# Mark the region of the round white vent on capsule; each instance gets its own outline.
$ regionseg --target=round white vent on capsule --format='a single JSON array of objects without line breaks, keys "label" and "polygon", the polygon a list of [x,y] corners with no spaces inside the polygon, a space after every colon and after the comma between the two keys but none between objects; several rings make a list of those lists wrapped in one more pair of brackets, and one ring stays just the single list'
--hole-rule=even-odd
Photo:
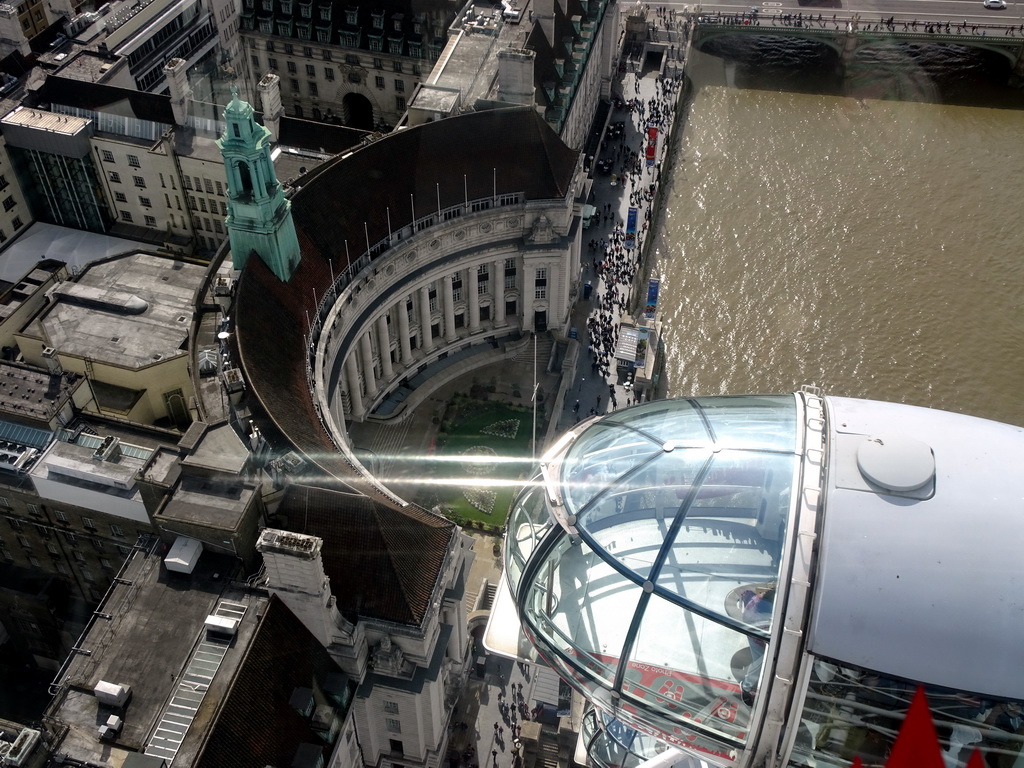
[{"label": "round white vent on capsule", "polygon": [[934,479],[935,469],[934,455],[928,445],[916,439],[900,435],[880,435],[867,438],[857,448],[857,464],[862,475],[871,483],[894,492],[908,492],[922,487]]}]

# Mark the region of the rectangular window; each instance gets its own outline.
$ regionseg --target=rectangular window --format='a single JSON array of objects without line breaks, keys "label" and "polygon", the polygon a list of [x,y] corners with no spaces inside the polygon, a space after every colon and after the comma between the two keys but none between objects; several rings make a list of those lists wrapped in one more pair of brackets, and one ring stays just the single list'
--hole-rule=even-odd
[{"label": "rectangular window", "polygon": [[8,518],[8,524],[12,529],[17,531],[22,529],[22,524],[20,520],[13,518]]},{"label": "rectangular window", "polygon": [[5,175],[0,175],[0,191],[6,189],[9,184],[7,180]]},{"label": "rectangular window", "polygon": [[401,725],[399,720],[394,718],[386,718],[386,726],[389,731],[396,733],[401,733]]},{"label": "rectangular window", "polygon": [[133,222],[132,214],[128,211],[121,211],[120,214],[121,219],[126,222]]},{"label": "rectangular window", "polygon": [[325,79],[328,81],[333,81],[335,78],[334,69],[330,67],[325,67],[324,71]]},{"label": "rectangular window", "polygon": [[151,199],[144,196],[140,196],[139,201],[141,206],[148,208],[152,207]]},{"label": "rectangular window", "polygon": [[214,223],[214,229],[217,234],[223,234],[223,226],[219,220],[214,220],[213,225]]},{"label": "rectangular window", "polygon": [[385,89],[385,78],[382,76],[375,76],[375,82],[377,89]]},{"label": "rectangular window", "polygon": [[252,66],[258,76],[258,74],[260,67],[260,61],[258,55],[253,54],[251,57]]},{"label": "rectangular window", "polygon": [[140,168],[141,166],[138,156],[133,155],[131,154],[127,154],[129,166],[136,168]]},{"label": "rectangular window", "polygon": [[144,178],[140,176],[133,176],[133,182],[136,187],[141,188],[146,188],[146,183]]},{"label": "rectangular window", "polygon": [[27,504],[27,511],[32,515],[41,515],[41,510],[39,506],[35,504]]},{"label": "rectangular window", "polygon": [[276,58],[272,57],[268,59],[268,68],[275,71],[278,70],[278,63]]},{"label": "rectangular window", "polygon": [[315,77],[316,75],[315,69],[314,65],[307,64],[305,68],[306,69],[306,73],[308,77]]},{"label": "rectangular window", "polygon": [[7,497],[0,496],[0,508],[7,509],[11,509],[12,505]]},{"label": "rectangular window", "polygon": [[193,190],[193,185],[191,179],[191,177],[187,175],[183,177],[183,185],[186,190]]},{"label": "rectangular window", "polygon": [[392,714],[399,714],[399,706],[397,702],[389,701],[385,700],[383,704],[385,712]]},{"label": "rectangular window", "polygon": [[51,542],[47,544],[47,550],[50,554],[55,555],[59,554],[59,548],[55,543]]},{"label": "rectangular window", "polygon": [[82,579],[88,582],[94,582],[94,577],[92,572],[87,569],[83,568],[81,572]]},{"label": "rectangular window", "polygon": [[12,225],[16,230],[22,227],[22,222],[20,217],[16,216],[12,221]]},{"label": "rectangular window", "polygon": [[356,66],[360,66],[360,60],[358,56],[354,54],[346,54],[346,63],[350,65]]},{"label": "rectangular window", "polygon": [[[282,12],[289,15],[291,14],[291,0],[282,0]],[[293,44],[289,43],[284,43],[284,53],[288,55],[293,55]]]},{"label": "rectangular window", "polygon": [[216,191],[217,196],[224,196],[223,185],[221,181],[215,181]]},{"label": "rectangular window", "polygon": [[287,71],[292,74],[295,74],[297,70],[296,65],[293,61],[287,61],[286,64]]},{"label": "rectangular window", "polygon": [[221,201],[219,205],[220,205],[220,209],[221,215],[227,216],[227,207],[225,202]]},{"label": "rectangular window", "polygon": [[123,203],[127,203],[127,197],[125,193],[121,192],[115,192],[114,195],[117,202]]},{"label": "rectangular window", "polygon": [[69,531],[68,531],[63,534],[68,544],[72,545],[76,545],[76,535]]},{"label": "rectangular window", "polygon": [[267,51],[272,52],[276,51],[275,50],[275,45],[273,41],[267,41],[265,46]]},{"label": "rectangular window", "polygon": [[118,551],[121,555],[126,556],[132,553],[132,548],[127,546],[119,545],[118,547]]},{"label": "rectangular window", "polygon": [[66,514],[59,510],[54,510],[54,516],[58,522],[68,522],[68,518]]},{"label": "rectangular window", "polygon": [[110,528],[111,534],[116,537],[123,538],[124,534],[123,529],[117,525],[111,524]]},{"label": "rectangular window", "polygon": [[316,97],[318,96],[318,85],[314,82],[309,82],[308,84],[309,88],[309,92],[311,96]]},{"label": "rectangular window", "polygon": [[400,79],[395,79],[394,82],[395,91],[399,93],[404,92],[405,84],[404,80]]},{"label": "rectangular window", "polygon": [[115,160],[114,156],[112,152],[108,150],[102,150],[102,157],[105,162],[114,162]]},{"label": "rectangular window", "polygon": [[293,92],[299,92],[299,84],[298,80],[293,78],[294,79],[290,79],[290,87]]},{"label": "rectangular window", "polygon": [[376,69],[383,69],[383,60],[377,57],[373,57],[373,67]]},{"label": "rectangular window", "polygon": [[8,549],[3,549],[0,553],[4,559],[9,561],[13,561],[14,557],[12,553]]},{"label": "rectangular window", "polygon": [[147,215],[144,217],[146,227],[156,228],[156,218],[152,216]]},{"label": "rectangular window", "polygon": [[83,526],[87,529],[95,531],[96,530],[96,526],[92,518],[87,517],[83,517],[82,520]]},{"label": "rectangular window", "polygon": [[109,174],[109,180],[114,183],[120,183],[121,179],[119,173],[112,171]]},{"label": "rectangular window", "polygon": [[395,96],[396,111],[403,112],[406,108],[406,99],[402,96]]},{"label": "rectangular window", "polygon": [[303,48],[303,55],[308,58],[311,58],[313,55],[313,51],[311,47],[307,46]]},{"label": "rectangular window", "polygon": [[393,62],[393,71],[397,73],[403,73],[403,63],[397,60]]},{"label": "rectangular window", "polygon": [[199,205],[202,212],[207,212],[207,208],[206,199],[204,198],[198,198]]},{"label": "rectangular window", "polygon": [[31,549],[31,544],[29,540],[26,536],[21,535],[17,537],[17,538],[21,546],[26,549]]}]

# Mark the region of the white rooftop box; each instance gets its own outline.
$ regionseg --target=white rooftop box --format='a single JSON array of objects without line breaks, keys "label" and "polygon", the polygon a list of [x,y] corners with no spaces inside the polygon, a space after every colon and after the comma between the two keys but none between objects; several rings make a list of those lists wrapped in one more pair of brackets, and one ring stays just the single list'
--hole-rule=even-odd
[{"label": "white rooftop box", "polygon": [[94,694],[101,703],[116,707],[122,707],[127,701],[131,693],[130,686],[117,684],[104,681],[100,681],[94,688]]},{"label": "white rooftop box", "polygon": [[239,622],[237,619],[214,615],[207,615],[204,625],[208,631],[224,635],[235,636]]},{"label": "white rooftop box", "polygon": [[195,567],[202,552],[202,543],[195,539],[183,536],[178,536],[164,559],[164,563],[168,570],[183,573],[191,574]]}]

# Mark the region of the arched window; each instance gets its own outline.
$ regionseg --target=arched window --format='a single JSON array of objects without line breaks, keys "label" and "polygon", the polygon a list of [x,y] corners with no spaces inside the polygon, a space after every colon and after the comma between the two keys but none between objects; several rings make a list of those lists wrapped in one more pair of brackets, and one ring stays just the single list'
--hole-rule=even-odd
[{"label": "arched window", "polygon": [[249,167],[247,163],[243,161],[239,161],[237,165],[238,172],[241,185],[241,191],[243,195],[251,195],[253,191],[253,184]]}]

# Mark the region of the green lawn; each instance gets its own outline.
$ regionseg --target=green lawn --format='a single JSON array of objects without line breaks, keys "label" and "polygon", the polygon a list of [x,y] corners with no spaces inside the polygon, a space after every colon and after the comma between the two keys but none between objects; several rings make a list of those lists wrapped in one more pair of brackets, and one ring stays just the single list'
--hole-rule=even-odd
[{"label": "green lawn", "polygon": [[513,496],[531,471],[530,445],[532,425],[531,408],[458,396],[448,406],[430,457],[421,476],[426,481],[418,503],[430,507],[440,504],[455,522],[475,520],[498,526],[503,525]]}]

